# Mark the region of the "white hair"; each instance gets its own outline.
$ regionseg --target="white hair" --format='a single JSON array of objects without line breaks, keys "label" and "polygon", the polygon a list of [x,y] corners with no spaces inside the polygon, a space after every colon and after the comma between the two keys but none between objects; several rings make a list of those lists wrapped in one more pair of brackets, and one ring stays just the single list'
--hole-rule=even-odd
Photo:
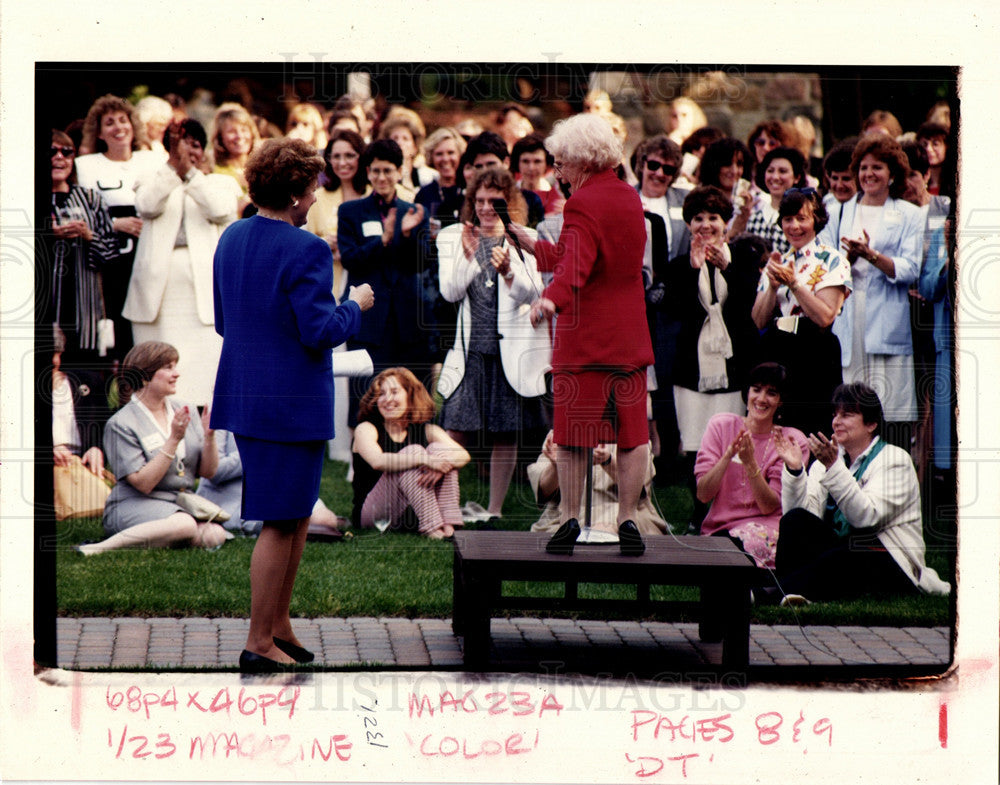
[{"label": "white hair", "polygon": [[568,163],[579,165],[590,171],[599,171],[615,167],[621,161],[623,149],[622,141],[617,137],[609,121],[600,115],[592,113],[581,113],[555,123],[551,134],[545,139],[545,146],[554,157]]},{"label": "white hair", "polygon": [[158,119],[165,124],[169,124],[173,117],[173,109],[169,103],[164,99],[157,96],[149,95],[138,101],[135,107],[139,120],[144,124],[148,123],[150,119]]}]

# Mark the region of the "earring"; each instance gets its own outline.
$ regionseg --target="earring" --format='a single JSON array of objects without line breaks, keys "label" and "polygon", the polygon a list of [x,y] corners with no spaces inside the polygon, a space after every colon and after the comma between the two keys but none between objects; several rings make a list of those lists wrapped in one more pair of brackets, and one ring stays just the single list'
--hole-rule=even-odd
[{"label": "earring", "polygon": [[297,199],[293,199],[292,202],[292,206],[297,208],[299,206],[299,202]]}]

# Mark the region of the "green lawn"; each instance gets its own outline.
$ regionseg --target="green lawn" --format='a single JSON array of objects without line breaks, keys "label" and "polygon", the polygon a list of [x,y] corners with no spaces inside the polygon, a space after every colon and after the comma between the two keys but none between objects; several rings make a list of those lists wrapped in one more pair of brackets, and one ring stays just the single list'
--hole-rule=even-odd
[{"label": "green lawn", "polygon": [[[104,536],[98,518],[59,523],[60,543],[57,558],[58,613],[68,616],[246,616],[249,611],[248,567],[254,539],[236,538],[214,553],[197,550],[131,550],[84,557],[72,550],[71,544]],[[447,618],[451,615],[452,545],[407,533],[353,530],[353,537],[335,544],[307,543],[291,609],[295,616],[386,616]],[[949,598],[919,596],[820,603],[796,611],[801,623],[919,626],[950,624]],[[346,464],[327,461],[320,495],[332,510],[342,515],[350,514],[351,490],[345,479]],[[526,531],[538,515],[526,485],[514,482],[506,500],[502,528]],[[665,518],[675,524],[688,521],[692,501],[686,488],[668,487],[656,491],[657,502]],[[475,500],[486,506],[488,488],[469,466],[461,473],[462,501]],[[796,623],[792,610],[771,607],[754,608],[754,621],[762,623]],[[954,574],[947,549],[929,549],[928,561],[948,580]],[[694,599],[690,588],[654,587],[654,599]],[[595,586],[586,588],[588,596],[628,597],[628,587]],[[553,588],[550,584],[518,585],[515,590],[543,595]]]}]

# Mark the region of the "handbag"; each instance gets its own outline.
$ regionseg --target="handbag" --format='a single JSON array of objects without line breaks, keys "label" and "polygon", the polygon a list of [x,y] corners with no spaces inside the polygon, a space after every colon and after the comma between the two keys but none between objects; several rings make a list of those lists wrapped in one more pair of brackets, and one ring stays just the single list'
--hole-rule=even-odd
[{"label": "handbag", "polygon": [[465,363],[466,353],[464,331],[465,302],[463,301],[459,314],[456,337],[456,344],[461,340],[461,346],[453,346],[446,354],[437,380],[436,391],[445,400],[451,396],[461,383],[465,373]]},{"label": "handbag", "polygon": [[193,517],[197,522],[212,522],[223,523],[230,519],[231,515],[214,502],[199,495],[188,491],[179,491],[176,497],[176,504]]},{"label": "handbag", "polygon": [[105,358],[109,349],[115,348],[115,338],[114,323],[112,319],[107,318],[105,303],[102,289],[100,293],[102,318],[98,319],[96,325],[96,332],[98,355]]},{"label": "handbag", "polygon": [[107,499],[111,492],[112,477],[105,469],[102,476],[97,476],[86,467],[79,456],[73,455],[68,466],[54,466],[54,504],[56,520],[61,521],[70,518],[77,518],[101,516]]}]

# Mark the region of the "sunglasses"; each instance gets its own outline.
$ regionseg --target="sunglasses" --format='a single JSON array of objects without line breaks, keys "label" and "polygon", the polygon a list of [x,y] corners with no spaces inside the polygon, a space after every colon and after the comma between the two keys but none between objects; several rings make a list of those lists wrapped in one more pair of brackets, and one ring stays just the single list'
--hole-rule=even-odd
[{"label": "sunglasses", "polygon": [[74,156],[75,152],[74,148],[69,146],[57,146],[53,145],[50,149],[50,157],[54,158],[57,154],[61,153],[66,158]]},{"label": "sunglasses", "polygon": [[679,168],[675,165],[652,160],[645,160],[645,166],[649,172],[656,172],[662,168],[665,175],[669,176],[676,174]]}]

